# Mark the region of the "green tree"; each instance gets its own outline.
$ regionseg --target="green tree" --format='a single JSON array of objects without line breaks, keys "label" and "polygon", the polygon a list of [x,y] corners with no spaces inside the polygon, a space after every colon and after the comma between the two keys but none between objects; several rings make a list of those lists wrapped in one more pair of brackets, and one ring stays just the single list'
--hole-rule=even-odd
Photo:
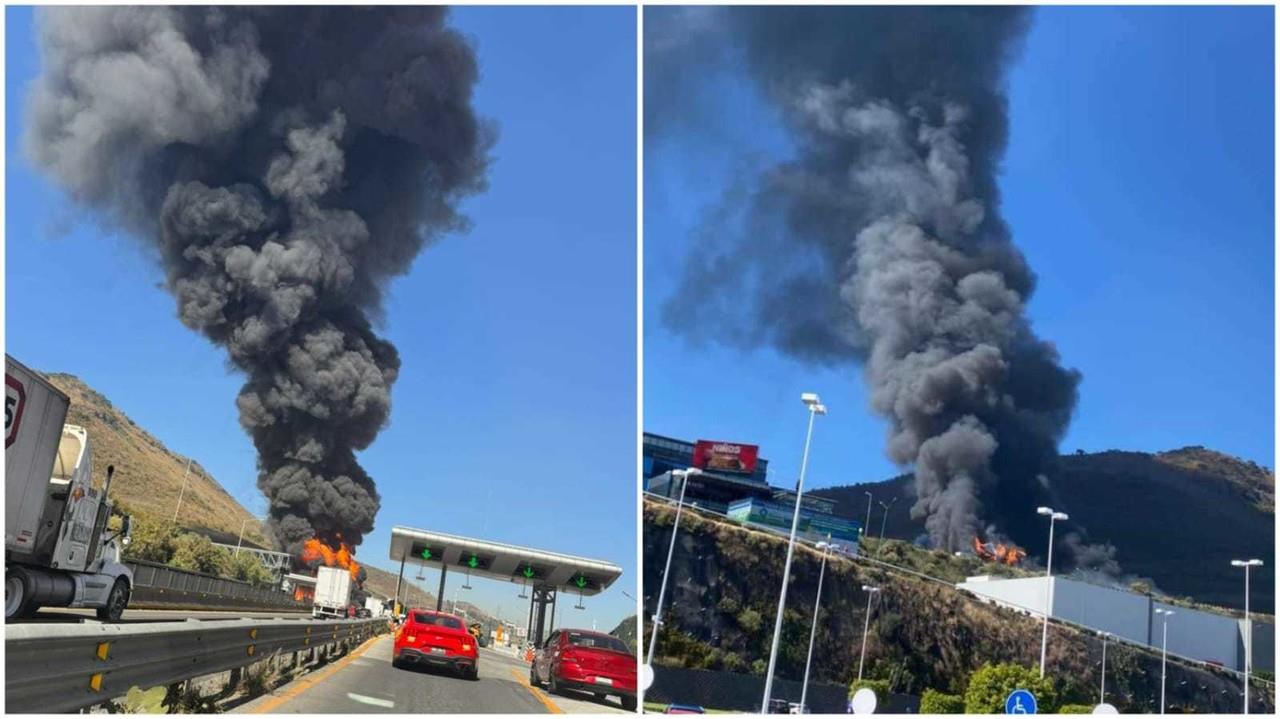
[{"label": "green tree", "polygon": [[762,616],[757,610],[748,607],[737,614],[736,618],[739,626],[745,631],[749,633],[754,633],[759,630],[762,624]]},{"label": "green tree", "polygon": [[1092,714],[1093,710],[1093,706],[1084,704],[1064,704],[1058,708],[1057,714]]},{"label": "green tree", "polygon": [[237,554],[233,553],[226,561],[227,574],[230,578],[258,585],[273,583],[273,576],[262,564],[260,560],[250,552],[241,552]]},{"label": "green tree", "polygon": [[1006,699],[1016,689],[1023,689],[1031,692],[1036,698],[1039,712],[1046,713],[1053,712],[1057,704],[1057,695],[1052,681],[1047,678],[1040,678],[1036,670],[1010,663],[985,664],[973,673],[964,696],[966,714],[1003,714]]},{"label": "green tree", "polygon": [[127,559],[164,563],[168,563],[173,557],[177,532],[171,523],[159,521],[153,516],[142,514],[134,514],[131,520],[131,532],[130,543],[124,548],[123,555]]},{"label": "green tree", "polygon": [[224,549],[216,546],[205,536],[187,533],[178,537],[174,543],[174,553],[168,564],[178,568],[224,577],[230,554]]},{"label": "green tree", "polygon": [[864,679],[860,681],[856,680],[852,682],[849,688],[848,696],[851,698],[856,691],[862,688],[869,688],[873,690],[879,700],[883,700],[890,694],[890,688],[888,680],[878,679]]},{"label": "green tree", "polygon": [[965,709],[963,696],[946,694],[930,688],[923,691],[919,708],[919,714],[963,714]]}]

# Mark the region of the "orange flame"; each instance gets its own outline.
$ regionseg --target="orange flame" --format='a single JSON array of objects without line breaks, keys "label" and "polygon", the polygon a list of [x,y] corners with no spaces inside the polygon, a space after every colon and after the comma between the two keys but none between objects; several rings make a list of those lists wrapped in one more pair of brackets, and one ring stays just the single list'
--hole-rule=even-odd
[{"label": "orange flame", "polygon": [[1026,556],[1026,551],[1012,544],[997,543],[992,546],[981,541],[978,537],[974,536],[972,541],[975,554],[985,560],[1012,566],[1019,564]]},{"label": "orange flame", "polygon": [[317,537],[313,537],[305,542],[300,557],[304,563],[311,564],[319,562],[328,567],[340,567],[348,570],[353,580],[358,579],[360,565],[355,561],[351,547],[341,540],[337,549],[332,548]]}]

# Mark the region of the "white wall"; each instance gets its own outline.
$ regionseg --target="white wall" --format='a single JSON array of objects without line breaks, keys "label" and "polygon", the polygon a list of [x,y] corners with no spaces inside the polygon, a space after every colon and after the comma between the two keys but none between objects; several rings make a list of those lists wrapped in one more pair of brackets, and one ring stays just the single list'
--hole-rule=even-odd
[{"label": "white wall", "polygon": [[[1055,618],[1112,634],[1130,641],[1160,648],[1162,625],[1160,616],[1153,613],[1154,608],[1171,609],[1175,612],[1169,620],[1168,653],[1197,660],[1217,662],[1230,669],[1242,670],[1242,634],[1239,621],[1229,616],[1169,605],[1135,593],[1053,576],[1053,601],[1051,615]],[[1044,617],[1046,578],[992,579],[972,577],[959,584],[959,588],[1002,605],[1026,611],[1037,617]],[[1259,653],[1255,650],[1255,668],[1264,668],[1264,662],[1259,661]]]}]

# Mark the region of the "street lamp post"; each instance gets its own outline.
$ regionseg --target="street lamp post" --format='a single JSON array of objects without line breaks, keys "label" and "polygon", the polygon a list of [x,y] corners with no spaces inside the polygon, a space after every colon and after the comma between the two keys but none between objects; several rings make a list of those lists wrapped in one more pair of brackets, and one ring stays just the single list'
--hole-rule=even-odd
[{"label": "street lamp post", "polygon": [[868,594],[867,608],[864,620],[864,630],[860,652],[859,668],[858,673],[858,681],[862,681],[866,646],[869,629],[869,622],[871,611],[872,600],[875,594],[880,591],[879,587],[867,585],[862,585],[862,589]]},{"label": "street lamp post", "polygon": [[187,484],[187,480],[189,473],[191,463],[191,459],[189,458],[185,469],[179,497],[175,509],[173,520],[175,524],[178,518],[180,509],[185,492],[185,488]]},{"label": "street lamp post", "polygon": [[896,503],[898,497],[894,496],[888,504],[881,502],[877,502],[884,510],[884,514],[882,520],[882,528],[877,549],[877,556],[881,553],[883,546],[886,524],[887,526],[887,515],[891,506]]},{"label": "street lamp post", "polygon": [[1102,632],[1102,663],[1101,667],[1100,704],[1105,703],[1105,685],[1106,663],[1106,657],[1107,641],[1110,636],[1108,632]]},{"label": "street lamp post", "polygon": [[1055,511],[1048,507],[1042,506],[1037,508],[1037,514],[1050,517],[1049,536],[1046,569],[1046,586],[1043,629],[1042,634],[1042,643],[1040,661],[1040,677],[1044,679],[1046,666],[1047,646],[1047,635],[1053,597],[1052,562],[1054,523],[1059,520],[1064,521],[1069,518],[1067,514]]},{"label": "street lamp post", "polygon": [[864,493],[868,498],[868,505],[866,517],[866,521],[862,529],[862,534],[864,538],[868,532],[871,514],[873,498],[872,492],[864,491]]},{"label": "street lamp post", "polygon": [[780,640],[791,563],[794,549],[803,492],[803,487],[815,417],[820,414],[825,415],[827,410],[816,393],[803,393],[800,398],[807,407],[810,413],[799,477],[796,489],[796,498],[783,575],[780,596],[775,621],[775,625],[767,671],[761,709],[761,714],[768,713],[771,695],[772,683]]},{"label": "street lamp post", "polygon": [[672,533],[657,604],[653,618],[654,625],[650,637],[648,650],[647,665],[652,666],[658,631],[661,623],[661,616],[665,595],[665,590],[677,537],[685,493],[689,477],[702,474],[700,469],[693,468],[682,470],[672,470],[671,475],[681,477],[681,486]]},{"label": "street lamp post", "polygon": [[1231,566],[1243,568],[1245,575],[1245,661],[1244,684],[1244,714],[1249,714],[1249,685],[1252,661],[1251,651],[1252,645],[1252,629],[1249,602],[1249,572],[1250,568],[1264,565],[1261,559],[1250,559],[1248,560],[1231,560]]},{"label": "street lamp post", "polygon": [[826,564],[830,545],[830,535],[828,535],[827,542],[822,542],[817,545],[823,552],[818,585],[814,608],[809,645],[800,701],[801,713],[805,711],[807,695],[807,687],[809,676],[814,642],[816,634],[816,628]]},{"label": "street lamp post", "polygon": [[1162,643],[1161,676],[1160,707],[1160,714],[1165,714],[1165,695],[1167,670],[1167,628],[1168,618],[1175,613],[1171,610],[1157,608],[1154,612],[1158,615],[1162,615]]},{"label": "street lamp post", "polygon": [[245,527],[250,519],[257,519],[254,517],[249,517],[242,521],[242,522],[234,555],[238,556],[238,552],[241,547]]}]

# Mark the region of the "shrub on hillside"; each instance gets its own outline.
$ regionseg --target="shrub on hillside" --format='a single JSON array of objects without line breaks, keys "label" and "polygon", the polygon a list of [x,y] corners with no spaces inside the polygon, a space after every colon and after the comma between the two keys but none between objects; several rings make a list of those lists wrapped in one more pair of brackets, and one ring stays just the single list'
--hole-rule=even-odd
[{"label": "shrub on hillside", "polygon": [[1082,704],[1064,704],[1058,708],[1057,714],[1092,714],[1094,706]]},{"label": "shrub on hillside", "polygon": [[848,694],[851,698],[855,692],[862,688],[869,688],[874,691],[878,699],[882,700],[889,696],[890,688],[888,680],[874,679],[864,679],[862,680],[856,680],[850,685]]},{"label": "shrub on hillside", "polygon": [[1046,713],[1053,711],[1057,703],[1056,693],[1052,681],[1047,678],[1040,678],[1037,671],[1017,664],[1002,663],[998,664],[985,664],[973,673],[964,696],[966,714],[1004,714],[1005,701],[1015,689],[1023,689],[1031,692],[1036,698],[1039,712]]},{"label": "shrub on hillside", "polygon": [[179,568],[223,577],[226,572],[226,566],[229,555],[226,550],[216,546],[205,536],[192,534],[184,534],[175,539],[173,555],[169,565]]},{"label": "shrub on hillside", "polygon": [[947,694],[931,689],[926,689],[922,694],[919,709],[919,714],[964,714],[964,697],[957,695]]}]

